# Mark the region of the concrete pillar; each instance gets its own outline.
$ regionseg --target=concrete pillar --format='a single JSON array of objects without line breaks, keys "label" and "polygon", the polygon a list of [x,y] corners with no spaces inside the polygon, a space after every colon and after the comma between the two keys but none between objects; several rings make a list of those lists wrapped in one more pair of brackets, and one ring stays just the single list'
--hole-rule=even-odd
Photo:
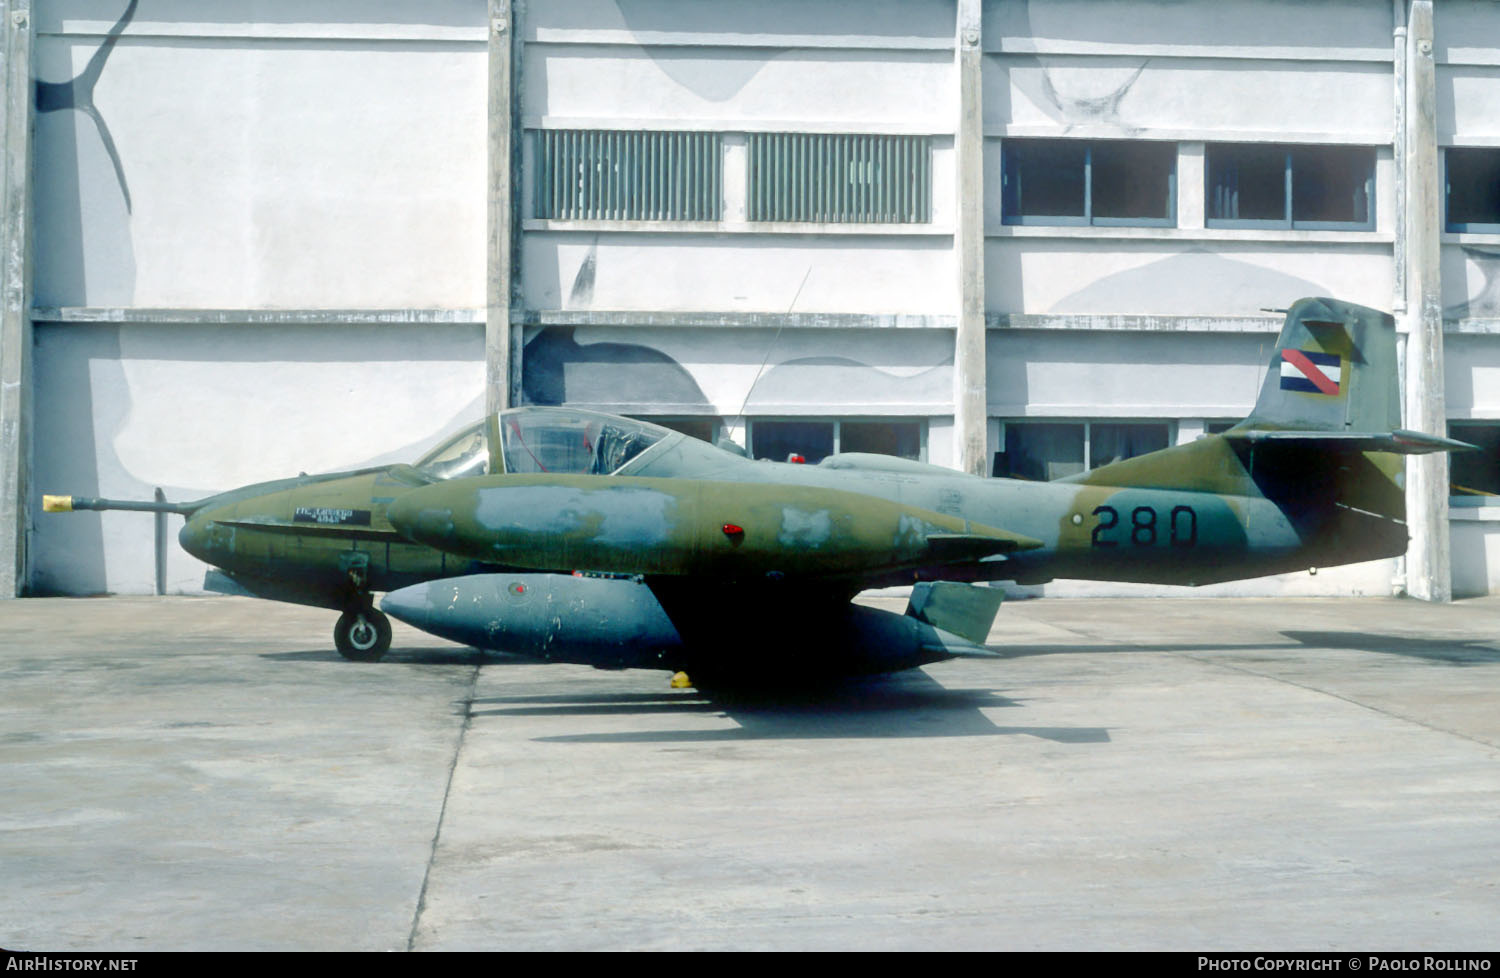
[{"label": "concrete pillar", "polygon": [[486,409],[489,413],[513,406],[519,389],[519,352],[511,322],[514,248],[514,177],[519,171],[514,159],[519,143],[514,127],[513,80],[513,39],[517,36],[515,12],[511,0],[489,0],[488,75],[488,139],[486,369],[485,396]]},{"label": "concrete pillar", "polygon": [[3,101],[0,105],[0,130],[3,134],[3,154],[0,158],[0,598],[17,597],[26,587],[27,530],[29,525],[31,360],[32,337],[30,224],[31,220],[31,133],[33,112],[32,63],[33,26],[31,0],[0,0],[0,52],[0,70],[3,74]]},{"label": "concrete pillar", "polygon": [[984,269],[984,220],[982,79],[981,0],[958,0],[956,51],[959,85],[959,116],[955,135],[956,181],[956,250],[960,303],[955,352],[955,437],[960,468],[967,473],[987,474],[987,399]]},{"label": "concrete pillar", "polygon": [[[1405,251],[1406,310],[1402,316],[1408,326],[1405,403],[1407,428],[1445,436],[1446,422],[1440,268],[1440,239],[1443,194],[1437,144],[1432,0],[1412,0],[1407,25],[1405,129],[1406,148]],[[1407,590],[1410,595],[1429,601],[1447,602],[1452,596],[1448,526],[1449,461],[1446,452],[1407,457],[1407,515],[1411,541],[1407,556]]]}]

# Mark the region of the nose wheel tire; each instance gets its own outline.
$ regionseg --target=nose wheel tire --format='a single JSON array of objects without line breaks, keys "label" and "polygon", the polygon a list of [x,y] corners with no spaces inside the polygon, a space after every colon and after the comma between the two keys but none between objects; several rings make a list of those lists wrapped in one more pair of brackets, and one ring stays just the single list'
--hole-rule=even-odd
[{"label": "nose wheel tire", "polygon": [[346,611],[339,619],[334,630],[335,643],[338,651],[345,658],[354,661],[369,662],[379,660],[388,650],[391,644],[392,632],[389,620],[382,612],[371,609],[359,611]]}]

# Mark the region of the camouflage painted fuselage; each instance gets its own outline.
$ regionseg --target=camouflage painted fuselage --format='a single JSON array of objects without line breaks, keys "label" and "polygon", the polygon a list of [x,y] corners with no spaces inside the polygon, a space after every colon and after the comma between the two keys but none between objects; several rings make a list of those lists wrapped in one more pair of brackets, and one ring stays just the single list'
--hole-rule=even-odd
[{"label": "camouflage painted fuselage", "polygon": [[[875,456],[837,455],[817,466],[748,461],[687,438],[664,444],[620,477],[494,476],[441,483],[405,494],[389,514],[395,527],[422,542],[477,560],[539,570],[577,570],[744,579],[763,575],[826,579],[856,574],[864,587],[922,579],[1043,581],[1054,577],[1181,584],[1199,584],[1400,554],[1407,543],[1403,525],[1379,512],[1401,501],[1388,471],[1400,460],[1374,452],[1323,472],[1300,456],[1256,461],[1256,450],[1215,435],[1187,447],[1110,467],[1142,485],[1117,486],[1095,481],[1106,469],[1074,482],[1039,483],[968,476],[932,466]],[[945,516],[944,533],[979,532],[1015,545],[976,553],[900,551],[890,532],[899,513],[933,522]],[[1358,509],[1324,504],[1349,479],[1390,488]],[[1266,495],[1291,475],[1296,468],[1305,506]],[[813,533],[813,527],[864,526],[859,542],[851,534]],[[726,536],[723,526],[746,527],[743,537]]]}]

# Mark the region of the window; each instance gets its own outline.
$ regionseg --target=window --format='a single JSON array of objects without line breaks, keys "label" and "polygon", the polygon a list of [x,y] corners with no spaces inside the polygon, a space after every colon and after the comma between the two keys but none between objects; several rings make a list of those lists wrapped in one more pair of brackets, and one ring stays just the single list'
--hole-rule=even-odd
[{"label": "window", "polygon": [[716,442],[718,435],[719,419],[714,417],[676,417],[670,418],[646,417],[641,419],[670,430],[682,433],[694,438],[711,443]]},{"label": "window", "polygon": [[748,186],[747,216],[750,221],[869,223],[926,223],[930,221],[931,177],[931,138],[924,136],[856,135],[798,133],[749,133]]},{"label": "window", "polygon": [[1448,432],[1450,437],[1478,446],[1480,451],[1453,452],[1450,456],[1450,474],[1451,494],[1456,497],[1500,496],[1500,422],[1450,422]]},{"label": "window", "polygon": [[1467,231],[1500,233],[1500,149],[1481,148],[1449,148],[1445,151],[1446,189],[1446,229],[1455,232]]},{"label": "window", "polygon": [[1166,422],[1124,422],[1104,421],[1070,422],[1011,421],[1004,424],[1004,450],[995,454],[992,472],[994,476],[1040,481],[1050,481],[1120,460],[1165,448],[1170,442],[1170,425]]},{"label": "window", "polygon": [[1175,226],[1175,182],[1177,147],[1174,143],[1138,141],[1094,141],[1047,139],[1006,139],[1002,149],[1002,219],[1005,224]]},{"label": "window", "polygon": [[749,427],[749,452],[753,458],[786,462],[791,455],[801,456],[807,464],[814,464],[833,454],[841,452],[861,452],[889,455],[914,460],[922,460],[924,424],[915,420],[877,420],[799,419],[795,420],[753,420]]},{"label": "window", "polygon": [[1211,227],[1341,229],[1374,229],[1372,196],[1375,155],[1373,147],[1347,146],[1289,146],[1270,144],[1209,144],[1206,155],[1206,223]]},{"label": "window", "polygon": [[589,220],[719,221],[722,213],[722,169],[721,136],[717,133],[687,132],[587,130],[539,130],[535,132],[535,216],[540,219]]}]

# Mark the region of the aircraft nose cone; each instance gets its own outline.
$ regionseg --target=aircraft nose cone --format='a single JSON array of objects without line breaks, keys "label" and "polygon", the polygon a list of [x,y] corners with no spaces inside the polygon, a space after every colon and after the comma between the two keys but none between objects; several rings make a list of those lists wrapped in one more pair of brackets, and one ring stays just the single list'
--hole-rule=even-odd
[{"label": "aircraft nose cone", "polygon": [[179,542],[184,551],[207,563],[213,563],[209,555],[211,549],[212,529],[212,520],[196,518],[188,520],[179,532]]}]

